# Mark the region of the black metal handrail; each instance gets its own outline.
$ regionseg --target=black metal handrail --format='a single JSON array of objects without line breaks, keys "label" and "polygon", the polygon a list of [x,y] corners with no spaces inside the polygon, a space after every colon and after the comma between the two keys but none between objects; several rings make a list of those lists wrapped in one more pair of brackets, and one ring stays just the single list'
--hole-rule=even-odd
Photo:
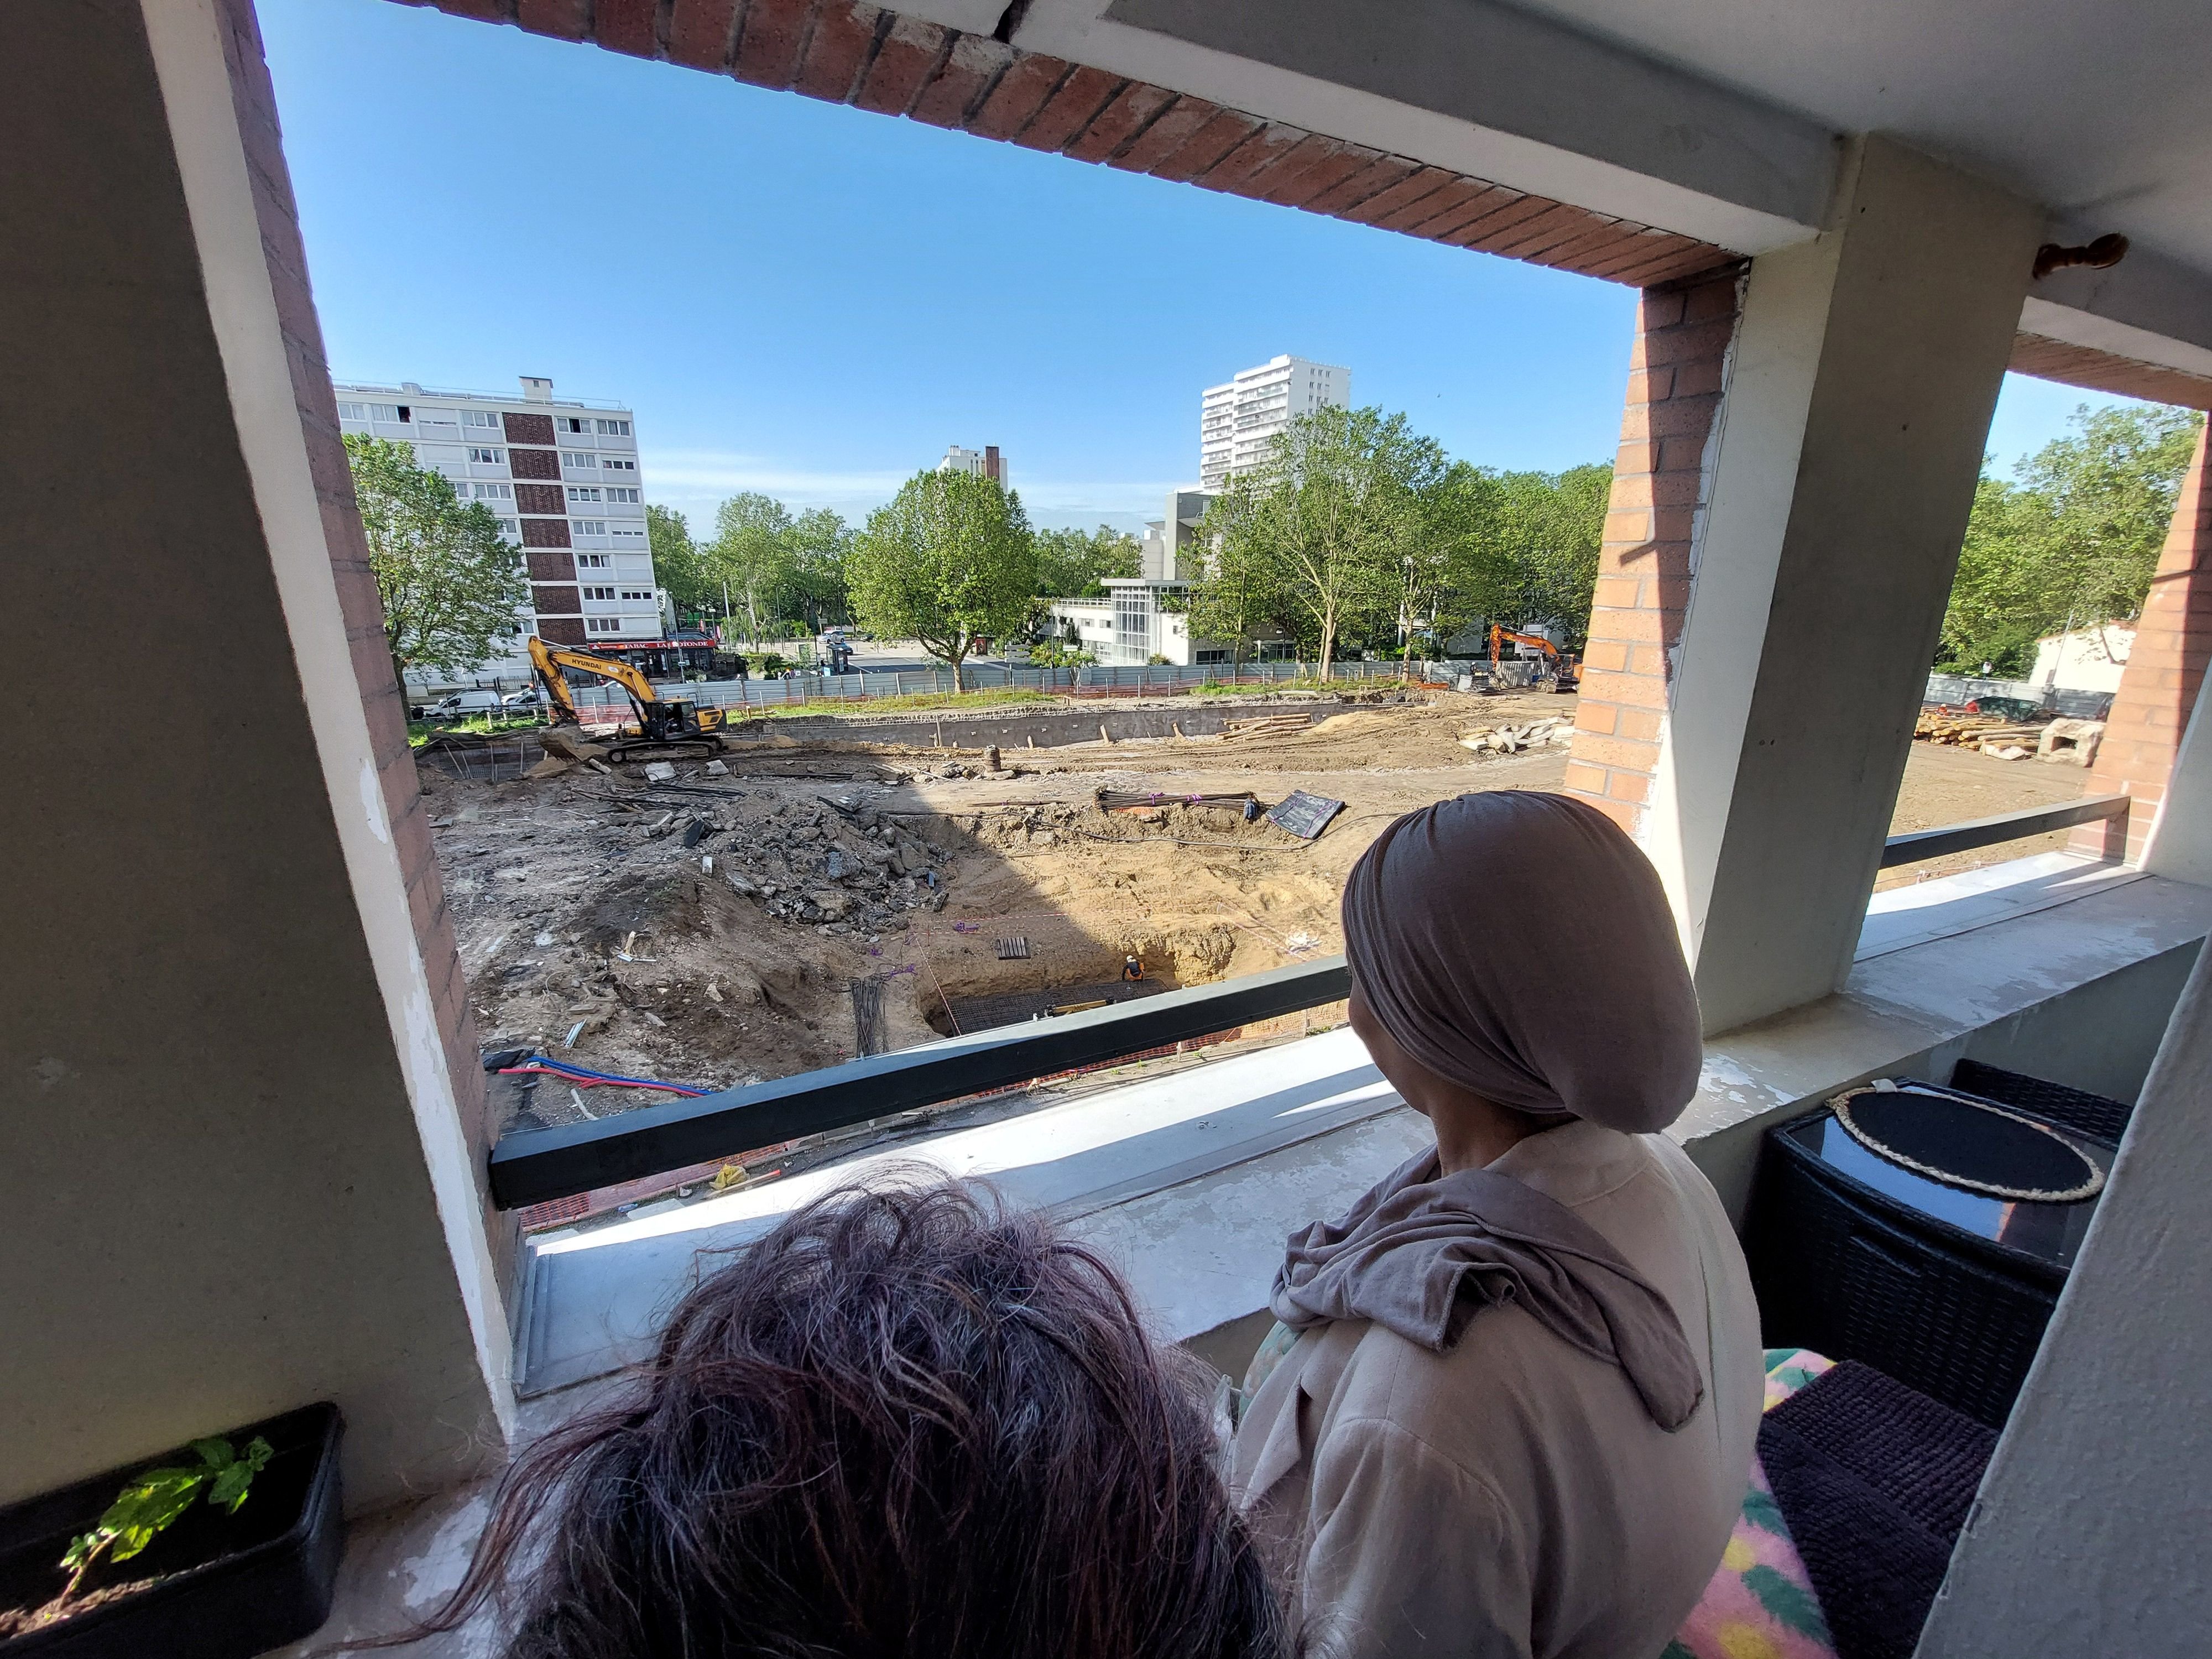
[{"label": "black metal handrail", "polygon": [[1887,837],[1880,866],[1887,868],[2029,837],[2052,830],[2106,819],[2124,817],[2131,799],[2122,793],[2087,798],[2059,806],[2030,809]]},{"label": "black metal handrail", "polygon": [[1351,988],[1345,957],[1337,956],[1305,964],[1146,997],[1105,1008],[994,1030],[671,1103],[650,1106],[585,1123],[505,1133],[489,1155],[492,1202],[503,1210],[544,1202],[927,1106],[1119,1059],[1346,999]]}]

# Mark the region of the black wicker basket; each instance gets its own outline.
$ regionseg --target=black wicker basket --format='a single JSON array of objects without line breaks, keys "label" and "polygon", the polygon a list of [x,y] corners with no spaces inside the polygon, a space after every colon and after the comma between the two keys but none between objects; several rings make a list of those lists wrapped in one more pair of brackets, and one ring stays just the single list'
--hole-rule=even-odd
[{"label": "black wicker basket", "polygon": [[1948,1223],[1859,1181],[1827,1162],[1790,1132],[1833,1115],[1826,1107],[1772,1130],[1765,1137],[1744,1237],[1767,1346],[1808,1347],[1832,1358],[1860,1360],[1995,1429],[2002,1427],[2025,1379],[2065,1279],[2064,1267]]},{"label": "black wicker basket", "polygon": [[1960,1060],[1954,1068],[1949,1085],[1955,1090],[2025,1110],[2061,1127],[2118,1145],[2134,1109],[2127,1103],[1970,1060]]}]

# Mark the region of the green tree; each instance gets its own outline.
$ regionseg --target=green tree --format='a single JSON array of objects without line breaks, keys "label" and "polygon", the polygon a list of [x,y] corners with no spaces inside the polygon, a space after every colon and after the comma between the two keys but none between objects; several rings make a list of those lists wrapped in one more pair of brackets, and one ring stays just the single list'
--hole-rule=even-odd
[{"label": "green tree", "polygon": [[657,582],[669,592],[680,620],[687,616],[695,620],[721,611],[720,587],[709,574],[705,556],[692,538],[684,514],[654,504],[646,507],[647,537]]},{"label": "green tree", "polygon": [[483,503],[461,504],[447,478],[416,465],[411,445],[349,434],[343,441],[384,613],[387,647],[397,676],[414,667],[450,673],[471,672],[495,655],[524,629],[520,613],[531,600],[520,554],[503,538],[494,514]]},{"label": "green tree", "polygon": [[1008,636],[1026,621],[1035,593],[1037,561],[1034,538],[1018,494],[1002,489],[998,481],[962,472],[922,471],[902,485],[891,502],[872,513],[844,560],[853,604],[867,627],[887,637],[915,637],[932,655],[952,666],[959,687],[963,663],[979,638]]},{"label": "green tree", "polygon": [[2194,411],[2157,405],[2120,406],[2092,411],[2084,404],[2072,416],[2069,432],[2017,465],[2012,483],[1984,476],[1978,484],[1942,629],[1939,661],[1977,672],[1985,659],[2003,673],[2027,672],[2038,638],[2066,629],[2130,620],[2140,614],[2203,417]]},{"label": "green tree", "polygon": [[1267,542],[1278,590],[1309,621],[1318,647],[1319,673],[1328,676],[1341,634],[1373,628],[1394,616],[1402,592],[1401,560],[1425,541],[1430,495],[1442,485],[1448,465],[1436,441],[1414,434],[1404,414],[1385,416],[1381,410],[1328,407],[1299,415],[1270,441],[1269,453],[1256,478],[1256,532]]},{"label": "green tree", "polygon": [[1134,578],[1141,574],[1141,550],[1136,538],[1103,524],[1090,533],[1069,528],[1036,532],[1038,598],[1096,598],[1103,596],[1105,578]]},{"label": "green tree", "polygon": [[1610,465],[1594,463],[1559,472],[1510,471],[1487,474],[1496,486],[1461,553],[1462,577],[1471,604],[1472,613],[1514,629],[1553,624],[1563,630],[1568,649],[1578,649],[1586,638],[1612,477]]},{"label": "green tree", "polygon": [[776,615],[803,618],[811,633],[850,619],[850,596],[845,565],[854,532],[837,513],[818,507],[802,514],[793,521],[787,539],[791,556],[775,599]]},{"label": "green tree", "polygon": [[1262,507],[1263,483],[1251,476],[1233,476],[1210,503],[1197,530],[1201,574],[1191,588],[1188,607],[1192,637],[1228,641],[1233,665],[1241,665],[1245,647],[1259,629],[1291,608],[1286,569],[1279,558]]},{"label": "green tree", "polygon": [[795,560],[792,516],[782,503],[759,492],[744,492],[723,501],[717,511],[715,535],[704,550],[708,573],[727,593],[726,603],[745,616],[749,637],[760,638],[763,624],[775,617],[774,598],[790,581]]}]

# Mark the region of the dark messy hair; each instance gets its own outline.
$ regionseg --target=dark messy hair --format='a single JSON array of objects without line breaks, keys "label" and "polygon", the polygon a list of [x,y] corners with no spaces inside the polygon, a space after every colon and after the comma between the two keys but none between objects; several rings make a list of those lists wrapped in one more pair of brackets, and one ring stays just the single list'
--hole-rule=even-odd
[{"label": "dark messy hair", "polygon": [[615,1402],[587,1412],[527,1449],[509,1471],[464,1583],[416,1635],[458,1627],[489,1603],[508,1610],[507,1659],[1279,1659],[1291,1646],[1259,1557],[1224,1490],[1194,1361],[1152,1343],[1117,1273],[1042,1218],[968,1188],[840,1190],[801,1209],[682,1299],[653,1358]]}]

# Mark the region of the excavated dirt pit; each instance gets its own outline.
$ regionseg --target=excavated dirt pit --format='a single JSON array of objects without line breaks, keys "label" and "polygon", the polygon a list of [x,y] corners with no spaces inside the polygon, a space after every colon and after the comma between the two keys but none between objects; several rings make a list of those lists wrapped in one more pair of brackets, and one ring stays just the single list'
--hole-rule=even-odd
[{"label": "excavated dirt pit", "polygon": [[[1223,735],[1127,738],[1016,750],[968,716],[933,717],[911,743],[856,742],[842,731],[794,736],[787,723],[730,742],[718,777],[694,762],[656,785],[636,766],[518,779],[526,752],[505,763],[441,756],[420,768],[483,1048],[530,1048],[591,1069],[719,1087],[796,1073],[959,1031],[1026,1020],[1049,1007],[1205,983],[1312,959],[1341,948],[1336,908],[1345,872],[1384,824],[1407,810],[1471,789],[1559,788],[1566,761],[1565,742],[1543,740],[1518,753],[1469,752],[1462,738],[1482,728],[1572,720],[1573,698],[1529,692],[1492,698],[1449,694],[1327,712],[1284,701],[1237,714],[1268,723]],[[1917,746],[1898,808],[1899,823],[1948,822],[2080,791],[2082,774]],[[1239,803],[1188,805],[1188,796],[1250,794],[1271,805],[1297,787],[1346,803],[1314,842],[1244,817]],[[667,1098],[659,1094],[546,1080],[532,1090],[532,1121],[558,1124]],[[1155,799],[1133,811],[1102,810],[1101,789]],[[1119,981],[1127,955],[1142,958],[1143,986]],[[1100,723],[1096,705],[1047,713]],[[983,769],[988,742],[1000,742],[1001,769]],[[1271,716],[1323,714],[1310,728]]]}]

